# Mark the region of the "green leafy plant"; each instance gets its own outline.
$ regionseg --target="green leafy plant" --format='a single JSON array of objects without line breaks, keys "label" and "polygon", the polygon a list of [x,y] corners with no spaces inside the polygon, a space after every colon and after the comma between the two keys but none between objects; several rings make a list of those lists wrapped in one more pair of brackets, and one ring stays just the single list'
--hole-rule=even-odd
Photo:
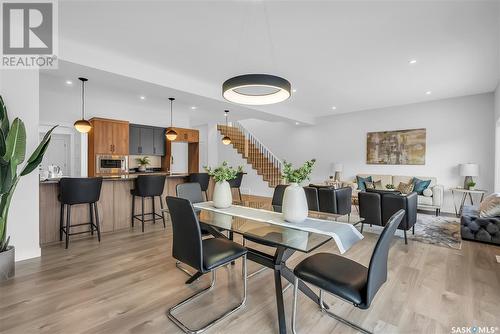
[{"label": "green leafy plant", "polygon": [[282,175],[286,182],[291,183],[301,183],[306,180],[309,180],[310,175],[312,172],[316,159],[314,159],[305,162],[300,168],[294,169],[291,163],[284,161],[283,166],[284,164]]},{"label": "green leafy plant", "polygon": [[232,180],[236,178],[238,173],[242,173],[243,171],[243,166],[238,166],[235,170],[232,166],[228,166],[228,165],[227,161],[223,161],[222,165],[217,167],[214,169],[210,168],[212,167],[204,166],[204,168],[211,177],[213,177],[216,182]]},{"label": "green leafy plant", "polygon": [[476,183],[472,181],[470,182],[468,182],[467,185],[468,189],[473,188],[476,186]]},{"label": "green leafy plant", "polygon": [[137,158],[135,159],[138,165],[143,166],[151,165],[150,164],[151,162],[149,157],[147,156],[145,156],[141,158]]},{"label": "green leafy plant", "polygon": [[392,190],[390,189],[395,189],[395,186],[392,184],[388,184],[384,187],[386,187],[386,189]]},{"label": "green leafy plant", "polygon": [[27,175],[37,168],[41,162],[50,142],[51,134],[55,127],[48,131],[38,146],[28,159],[18,175],[17,171],[18,167],[25,161],[26,153],[26,133],[24,123],[18,117],[10,125],[7,112],[2,96],[0,96],[0,252],[6,251],[9,244],[9,238],[6,236],[7,222],[10,204],[14,192],[21,177]]}]

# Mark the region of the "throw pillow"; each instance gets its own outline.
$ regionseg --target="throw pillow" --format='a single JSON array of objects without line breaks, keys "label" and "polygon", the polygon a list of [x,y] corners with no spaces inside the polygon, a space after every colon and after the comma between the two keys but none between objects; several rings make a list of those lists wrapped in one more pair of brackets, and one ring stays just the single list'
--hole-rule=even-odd
[{"label": "throw pillow", "polygon": [[365,184],[365,188],[368,189],[375,189],[375,184],[376,183],[372,182],[365,181],[364,184]]},{"label": "throw pillow", "polygon": [[376,181],[372,184],[374,184],[374,188],[380,190],[385,190],[385,189],[382,184],[382,181],[380,180]]},{"label": "throw pillow", "polygon": [[410,181],[410,183],[406,183],[400,182],[397,188],[397,190],[403,194],[408,194],[412,192],[414,187],[413,182]]},{"label": "throw pillow", "polygon": [[432,197],[433,195],[433,193],[431,189],[428,188],[423,191],[423,195],[426,197]]},{"label": "throw pillow", "polygon": [[423,191],[426,189],[427,189],[431,182],[431,180],[421,180],[417,178],[413,178],[413,183],[414,187],[413,191],[417,192],[418,195],[423,195]]},{"label": "throw pillow", "polygon": [[366,190],[365,183],[366,182],[373,182],[372,178],[373,177],[369,176],[365,178],[359,176],[355,177],[357,178],[358,190],[362,191]]},{"label": "throw pillow", "polygon": [[500,216],[500,193],[495,193],[488,196],[484,199],[480,205],[480,217],[486,218],[489,217],[493,217]]}]

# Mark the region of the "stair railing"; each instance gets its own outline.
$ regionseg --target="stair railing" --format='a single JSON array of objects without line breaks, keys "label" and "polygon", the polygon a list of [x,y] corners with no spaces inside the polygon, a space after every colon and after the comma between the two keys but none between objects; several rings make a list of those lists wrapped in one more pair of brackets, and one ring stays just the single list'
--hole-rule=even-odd
[{"label": "stair railing", "polygon": [[264,158],[267,158],[267,160],[271,165],[275,167],[275,171],[273,177],[279,185],[281,182],[283,166],[283,162],[265,145],[239,122],[235,122],[231,124],[231,125],[239,130],[244,136],[244,147],[245,157],[248,157],[250,147],[250,143],[254,147],[261,153],[262,163],[265,162]]}]

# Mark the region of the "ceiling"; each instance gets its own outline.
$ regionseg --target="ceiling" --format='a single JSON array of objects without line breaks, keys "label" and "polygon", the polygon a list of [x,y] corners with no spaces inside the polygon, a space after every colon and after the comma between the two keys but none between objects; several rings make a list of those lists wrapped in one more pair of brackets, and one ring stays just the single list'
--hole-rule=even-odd
[{"label": "ceiling", "polygon": [[[92,48],[108,51],[131,58],[158,69],[175,72],[193,83],[202,82],[209,87],[203,97],[186,86],[181,89],[193,105],[207,103],[207,110],[224,108],[219,86],[229,77],[245,73],[269,73],[282,76],[289,80],[296,91],[288,101],[275,105],[239,109],[257,117],[279,115],[306,115],[313,118],[336,114],[494,91],[500,76],[500,1],[402,1],[398,2],[366,1],[93,1],[59,1],[59,17],[60,48],[65,49],[65,42],[80,43],[91,53]],[[409,64],[410,59],[417,59],[416,64]],[[261,113],[252,114],[252,109],[258,109]],[[201,117],[199,112],[192,117]]]}]

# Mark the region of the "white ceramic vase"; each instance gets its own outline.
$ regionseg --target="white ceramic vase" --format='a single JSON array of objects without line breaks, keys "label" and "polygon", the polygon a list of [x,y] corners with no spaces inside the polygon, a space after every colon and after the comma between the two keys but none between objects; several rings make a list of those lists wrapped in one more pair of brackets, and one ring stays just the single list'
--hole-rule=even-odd
[{"label": "white ceramic vase", "polygon": [[283,199],[283,203],[282,210],[285,220],[292,223],[296,223],[303,222],[307,218],[308,214],[308,207],[304,189],[296,183],[291,183],[285,190]]},{"label": "white ceramic vase", "polygon": [[213,205],[217,208],[227,208],[231,206],[232,202],[232,194],[230,186],[228,182],[224,180],[225,181],[220,181],[215,183],[214,191],[213,196]]}]

